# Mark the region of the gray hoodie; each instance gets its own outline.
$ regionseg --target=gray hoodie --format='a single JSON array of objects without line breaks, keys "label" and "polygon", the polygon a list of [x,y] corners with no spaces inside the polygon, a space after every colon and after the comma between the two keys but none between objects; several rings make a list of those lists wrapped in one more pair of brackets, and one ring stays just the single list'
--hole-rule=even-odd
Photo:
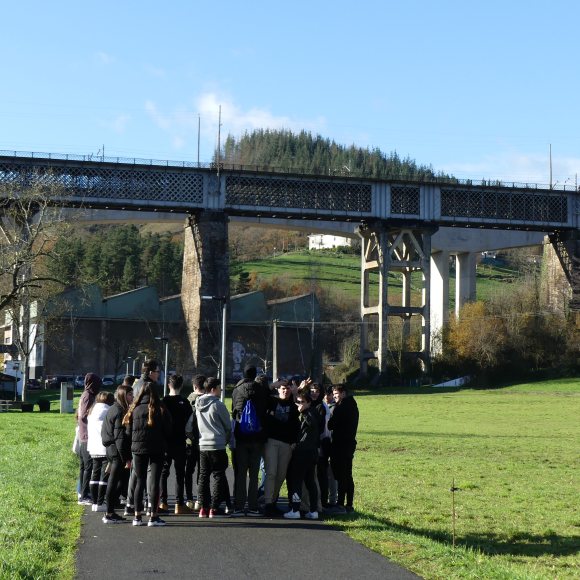
[{"label": "gray hoodie", "polygon": [[220,401],[219,397],[210,394],[206,394],[198,397],[195,404],[197,423],[200,435],[199,446],[201,451],[224,450],[230,438],[231,432],[231,427],[230,416],[225,405]]}]

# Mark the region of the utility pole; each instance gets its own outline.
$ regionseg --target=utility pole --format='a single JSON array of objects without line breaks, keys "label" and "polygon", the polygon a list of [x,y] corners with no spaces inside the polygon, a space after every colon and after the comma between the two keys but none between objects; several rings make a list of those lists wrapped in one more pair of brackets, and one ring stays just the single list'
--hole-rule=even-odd
[{"label": "utility pole", "polygon": [[219,106],[218,129],[218,133],[217,156],[217,175],[219,179],[220,173],[221,150],[221,105]]},{"label": "utility pole", "polygon": [[197,165],[199,169],[200,163],[200,116],[198,113],[198,125],[197,154]]}]

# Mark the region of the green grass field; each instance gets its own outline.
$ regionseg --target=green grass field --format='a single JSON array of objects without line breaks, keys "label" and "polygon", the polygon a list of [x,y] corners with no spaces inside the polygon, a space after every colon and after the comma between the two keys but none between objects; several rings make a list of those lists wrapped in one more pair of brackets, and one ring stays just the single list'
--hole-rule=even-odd
[{"label": "green grass field", "polygon": [[[324,251],[318,252],[298,251],[281,254],[239,264],[232,270],[258,273],[261,278],[267,280],[277,277],[284,281],[287,286],[303,283],[307,288],[312,282],[317,284],[332,296],[348,297],[358,301],[360,297],[360,257],[356,255]],[[518,273],[510,268],[485,265],[478,265],[476,286],[478,299],[486,299],[501,288],[503,292],[508,291],[513,287],[511,283],[518,279]],[[393,273],[389,278],[389,292],[396,296],[401,294],[401,281]],[[450,307],[454,307],[455,293],[455,275],[453,270],[450,274]],[[371,275],[371,291],[378,292],[378,275]],[[420,275],[414,275],[413,285],[419,290],[421,284]],[[236,275],[232,275],[232,282],[235,286]]]},{"label": "green grass field", "polygon": [[[500,579],[575,578],[580,576],[580,508],[579,503],[580,381],[560,380],[489,390],[461,390],[454,392],[425,388],[413,391],[357,394],[361,417],[355,463],[356,515],[331,520],[335,525],[360,542],[427,578],[496,578]],[[11,412],[0,414],[0,578],[73,578],[76,540],[79,534],[82,508],[76,505],[77,460],[70,450],[75,427],[72,415]],[[452,548],[451,485],[456,483],[456,547]]]}]

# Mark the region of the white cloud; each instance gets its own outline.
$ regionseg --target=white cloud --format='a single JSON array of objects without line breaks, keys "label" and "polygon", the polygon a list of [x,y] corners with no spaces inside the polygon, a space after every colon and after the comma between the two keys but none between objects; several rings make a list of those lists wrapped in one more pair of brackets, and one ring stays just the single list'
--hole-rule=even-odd
[{"label": "white cloud", "polygon": [[156,104],[149,99],[145,104],[145,109],[155,124],[161,129],[169,134],[173,146],[177,149],[182,149],[197,140],[198,115],[201,119],[201,138],[207,146],[213,147],[217,138],[219,113],[220,105],[221,109],[222,136],[229,134],[239,136],[246,131],[250,132],[256,129],[287,129],[295,131],[308,130],[315,132],[323,132],[326,121],[323,117],[312,120],[295,119],[288,116],[277,116],[267,109],[255,107],[245,110],[238,106],[231,97],[218,95],[214,92],[207,92],[202,94],[195,100],[190,108],[177,109],[168,113],[161,112]]}]

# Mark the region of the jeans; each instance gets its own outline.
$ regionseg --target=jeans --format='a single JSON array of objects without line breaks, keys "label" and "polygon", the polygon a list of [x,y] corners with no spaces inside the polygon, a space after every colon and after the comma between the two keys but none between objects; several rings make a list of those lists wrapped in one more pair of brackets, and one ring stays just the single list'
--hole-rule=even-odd
[{"label": "jeans", "polygon": [[[226,450],[202,450],[200,453],[200,473],[198,489],[198,500],[203,508],[217,509],[222,501],[229,493],[226,476],[226,470],[228,466],[228,458]],[[210,474],[212,477],[211,496],[210,493]]]},{"label": "jeans", "polygon": [[338,489],[337,500],[338,505],[352,507],[355,488],[352,474],[352,470],[355,446],[348,445],[343,447],[333,446],[331,454],[331,465],[334,476],[337,482]]},{"label": "jeans", "polygon": [[197,467],[196,485],[199,485],[199,472],[200,452],[198,443],[194,443],[193,445],[187,446],[186,451],[185,481],[185,493],[188,501],[193,500],[193,475]]},{"label": "jeans", "polygon": [[[237,441],[234,453],[235,462],[234,463],[235,472],[234,493],[234,506],[235,510],[243,510],[247,499],[249,509],[253,511],[258,511],[258,476],[260,461],[263,451],[264,443]],[[249,482],[246,486],[246,477],[249,476]]]},{"label": "jeans", "polygon": [[276,502],[282,485],[285,479],[292,452],[290,444],[274,439],[268,439],[265,445],[264,452],[264,460],[266,476],[265,475],[264,496],[265,504],[271,504]]},{"label": "jeans", "polygon": [[90,483],[92,472],[92,459],[87,449],[87,442],[80,442],[80,449],[79,453],[80,465],[79,474],[81,499],[89,498],[91,497],[90,490]]},{"label": "jeans", "polygon": [[174,464],[175,474],[175,499],[177,505],[184,505],[184,494],[185,472],[186,456],[185,447],[182,448],[173,448],[165,454],[165,459],[162,471],[160,497],[162,503],[167,503],[168,494],[167,485],[167,481],[169,476],[172,463]]},{"label": "jeans", "polygon": [[295,452],[290,460],[288,485],[289,491],[289,503],[294,511],[298,511],[300,508],[303,482],[308,490],[309,498],[309,510],[312,512],[317,511],[318,499],[318,488],[316,484],[316,470],[317,456],[316,452],[306,453]]}]

